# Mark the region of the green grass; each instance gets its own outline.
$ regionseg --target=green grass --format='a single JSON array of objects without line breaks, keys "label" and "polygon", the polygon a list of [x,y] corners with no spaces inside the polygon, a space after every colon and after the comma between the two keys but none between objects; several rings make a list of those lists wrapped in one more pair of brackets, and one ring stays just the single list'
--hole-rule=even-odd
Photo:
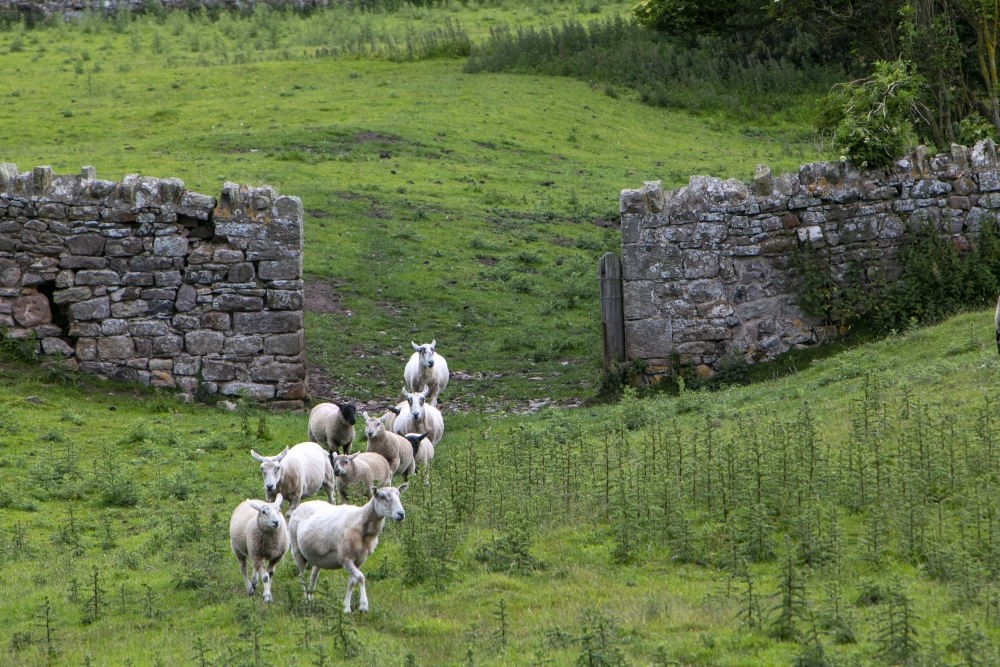
[{"label": "green grass", "polygon": [[[357,655],[348,664],[399,665],[410,652],[417,663],[501,665],[576,664],[597,622],[615,626],[604,648],[591,642],[592,655],[623,656],[627,664],[789,665],[802,652],[814,623],[827,657],[837,664],[897,664],[881,657],[880,629],[887,621],[890,602],[856,603],[868,591],[904,590],[914,615],[921,659],[968,665],[997,657],[996,554],[988,535],[997,525],[996,463],[998,368],[989,313],[979,312],[850,350],[783,379],[730,390],[575,410],[546,409],[533,416],[488,418],[470,414],[452,416],[431,475],[413,480],[404,500],[408,522],[386,527],[378,550],[365,567],[373,613],[352,618],[344,631]],[[259,419],[201,406],[178,406],[167,398],[105,382],[78,388],[51,383],[35,369],[7,362],[0,376],[0,502],[4,659],[13,664],[196,665],[196,646],[203,645],[215,665],[251,665],[254,628],[265,645],[260,664],[317,665],[317,645],[339,656],[337,621],[344,574],[321,574],[327,607],[311,611],[302,605],[290,557],[276,570],[274,605],[247,600],[225,536],[228,513],[245,497],[259,495],[260,478],[246,449],[276,451],[305,433],[305,415],[267,415],[268,441],[257,438]],[[755,486],[748,427],[761,438],[768,529],[762,534],[774,555],[754,556],[752,536],[730,544],[727,534],[744,530]],[[805,601],[794,622],[798,641],[775,639],[780,569],[790,553]],[[756,586],[763,620],[759,629],[739,621],[746,590],[744,570]],[[914,553],[906,536],[908,488],[917,489],[922,549]],[[810,432],[817,437],[816,496],[803,495],[809,468],[801,457]],[[56,658],[45,660],[41,617],[48,598]],[[836,644],[832,599],[855,635],[855,643]],[[910,473],[905,461],[923,441],[928,458]],[[98,618],[91,619],[93,572],[98,572]],[[856,483],[862,477],[869,483],[867,505],[859,504]],[[677,478],[675,438],[688,458]],[[735,543],[742,565],[734,570],[729,553]],[[730,450],[740,457],[735,470],[724,463]],[[815,427],[802,428],[805,402]],[[701,500],[690,500],[690,483],[700,485]],[[881,463],[881,491],[876,491],[876,462]],[[705,449],[709,421],[715,450]],[[883,541],[873,557],[872,534]],[[871,415],[869,435],[859,418]],[[805,537],[809,520],[819,533]],[[619,529],[627,517],[634,533]]]},{"label": "green grass", "polygon": [[[0,33],[0,53],[19,39],[24,48],[0,56],[0,124],[11,129],[0,148],[0,158],[26,169],[44,163],[66,173],[92,163],[102,179],[135,172],[183,178],[190,189],[216,194],[225,180],[270,184],[303,198],[307,215],[305,269],[310,279],[330,282],[339,296],[332,313],[307,314],[308,356],[341,395],[372,401],[393,399],[411,338],[421,342],[436,338],[452,369],[489,377],[452,385],[450,408],[503,411],[527,409],[526,398],[568,401],[593,395],[599,372],[596,258],[620,245],[616,224],[618,191],[656,178],[678,187],[694,172],[749,179],[758,161],[786,171],[817,155],[811,144],[781,142],[738,129],[715,117],[658,110],[566,78],[462,73],[463,58],[396,63],[386,60],[384,44],[456,22],[475,40],[496,24],[522,25],[590,16],[590,6],[555,3],[502,8],[436,9],[383,14],[330,10],[305,18],[264,14],[213,23],[179,13],[118,24],[93,20],[25,32]],[[366,58],[314,58],[317,49],[363,32],[372,35]],[[598,14],[625,11],[625,5],[602,5]]]}]

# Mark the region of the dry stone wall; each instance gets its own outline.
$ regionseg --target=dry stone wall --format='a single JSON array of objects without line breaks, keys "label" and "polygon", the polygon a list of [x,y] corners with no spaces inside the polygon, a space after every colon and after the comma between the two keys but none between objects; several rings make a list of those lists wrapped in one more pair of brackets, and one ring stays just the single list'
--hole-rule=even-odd
[{"label": "dry stone wall", "polygon": [[954,144],[949,152],[931,156],[923,145],[885,172],[861,171],[844,161],[803,164],[798,171],[774,177],[766,166],[758,166],[752,183],[693,175],[687,187],[665,192],[659,182],[646,182],[641,189],[621,191],[624,308],[627,357],[645,360],[651,379],[668,372],[672,358],[697,366],[700,375],[712,375],[727,354],[744,355],[749,362],[768,360],[792,348],[808,347],[836,335],[838,330],[819,319],[805,316],[797,304],[793,257],[796,249],[808,243],[830,258],[834,280],[845,281],[852,262],[867,269],[875,266],[889,279],[899,275],[897,257],[907,229],[916,231],[930,224],[962,250],[985,224],[996,225],[1000,204],[1000,176],[994,143],[987,140],[970,149]]},{"label": "dry stone wall", "polygon": [[257,400],[275,402],[277,407],[301,407],[306,391],[302,269],[303,209],[298,197],[280,196],[272,186],[249,188],[226,182],[218,199],[186,190],[183,181],[130,175],[117,182],[96,179],[94,167],[83,167],[79,175],[55,175],[47,165],[20,173],[14,164],[0,163],[0,321],[8,337],[36,343],[41,354],[65,357],[62,363],[89,374],[192,394],[199,390],[235,396],[245,392]]}]

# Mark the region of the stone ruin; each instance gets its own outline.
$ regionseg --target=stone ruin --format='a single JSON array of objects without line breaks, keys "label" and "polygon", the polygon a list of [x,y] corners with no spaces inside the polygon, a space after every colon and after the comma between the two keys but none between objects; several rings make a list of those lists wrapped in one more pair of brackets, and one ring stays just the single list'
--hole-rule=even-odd
[{"label": "stone ruin", "polygon": [[226,182],[218,199],[186,190],[182,180],[128,175],[118,182],[96,179],[94,167],[83,167],[79,175],[55,175],[47,165],[22,174],[14,164],[0,163],[0,323],[9,338],[18,339],[65,366],[101,377],[183,392],[234,395],[244,394],[282,408],[301,408],[307,391],[303,318],[303,210],[300,198],[280,195],[270,186],[251,188]]},{"label": "stone ruin", "polygon": [[806,316],[797,304],[793,259],[796,249],[807,244],[829,259],[833,278],[843,284],[849,264],[877,268],[888,280],[899,275],[898,255],[907,229],[914,231],[930,226],[963,251],[984,225],[996,225],[1000,208],[1000,175],[994,143],[988,139],[971,149],[953,144],[950,151],[931,156],[923,145],[885,171],[861,171],[845,161],[803,164],[798,171],[774,177],[768,167],[759,165],[752,183],[692,175],[688,186],[665,192],[659,182],[646,182],[641,189],[622,190],[620,198],[626,357],[647,362],[647,378],[654,381],[670,371],[671,359],[696,366],[699,375],[711,375],[729,354],[742,355],[750,362],[769,360],[790,349],[810,347],[838,335],[837,324]]}]

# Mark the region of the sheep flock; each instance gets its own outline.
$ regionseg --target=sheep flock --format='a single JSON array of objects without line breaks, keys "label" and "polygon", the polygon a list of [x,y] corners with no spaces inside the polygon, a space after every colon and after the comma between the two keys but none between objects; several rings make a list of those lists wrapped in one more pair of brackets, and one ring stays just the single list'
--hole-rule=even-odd
[{"label": "sheep flock", "polygon": [[[400,499],[416,469],[427,469],[444,434],[444,418],[436,406],[439,393],[446,388],[449,376],[446,360],[435,351],[436,341],[423,345],[412,344],[414,351],[405,368],[402,399],[397,405],[388,407],[384,415],[373,417],[364,411],[366,450],[350,454],[355,435],[356,407],[349,403],[320,403],[310,411],[306,441],[286,447],[276,455],[264,456],[252,450],[249,455],[260,464],[265,500],[247,499],[233,511],[230,526],[231,543],[248,595],[253,596],[262,582],[264,602],[272,601],[271,582],[275,568],[290,549],[307,597],[311,597],[320,570],[344,569],[349,576],[343,611],[349,614],[354,585],[360,587],[359,611],[367,612],[369,608],[362,565],[375,550],[386,518],[400,523],[406,516]],[[304,500],[323,489],[327,500]],[[353,495],[367,502],[361,505],[347,504]],[[395,474],[404,478],[400,487],[391,486]],[[282,515],[282,502],[288,501],[287,515]],[[307,586],[304,577],[308,567],[312,569]],[[247,560],[252,568],[252,577],[247,577]]]}]

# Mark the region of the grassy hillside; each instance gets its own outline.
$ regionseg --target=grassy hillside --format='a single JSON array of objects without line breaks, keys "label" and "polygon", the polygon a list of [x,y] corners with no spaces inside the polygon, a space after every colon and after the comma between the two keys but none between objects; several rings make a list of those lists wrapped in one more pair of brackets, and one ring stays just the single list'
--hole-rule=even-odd
[{"label": "grassy hillside", "polygon": [[[214,21],[181,13],[129,22],[89,20],[35,30],[0,33],[0,120],[9,131],[0,136],[0,159],[28,168],[43,163],[65,172],[93,163],[102,179],[134,172],[183,178],[190,189],[216,194],[224,181],[265,182],[303,198],[307,211],[305,264],[310,284],[307,335],[316,391],[375,401],[393,398],[410,342],[437,339],[453,370],[464,370],[474,379],[455,385],[447,409],[528,410],[527,399],[567,402],[593,394],[599,370],[596,258],[618,247],[617,192],[655,178],[677,187],[693,172],[748,179],[758,161],[785,170],[817,155],[807,143],[783,143],[715,119],[653,109],[627,97],[611,98],[600,88],[564,78],[462,73],[462,57],[404,62],[408,36],[420,58],[458,42],[456,25],[474,41],[498,25],[531,25],[626,11],[625,5],[542,3],[532,5],[470,6],[384,14],[331,10],[304,17],[263,13]],[[336,59],[327,56],[354,43],[354,55]]]},{"label": "grassy hillside", "polygon": [[547,409],[522,417],[452,416],[431,474],[413,481],[405,499],[407,522],[386,529],[378,551],[365,567],[373,613],[343,619],[338,613],[345,575],[324,573],[316,606],[304,606],[290,558],[277,569],[274,605],[247,600],[227,543],[226,518],[240,499],[260,494],[260,477],[247,449],[274,451],[304,436],[306,416],[227,413],[104,384],[80,388],[55,384],[35,370],[7,362],[0,378],[0,539],[3,663],[23,665],[320,665],[337,663],[375,665],[662,665],[995,664],[1000,637],[998,605],[1000,464],[997,361],[989,313],[973,313],[832,357],[783,380],[727,391],[572,410]]}]

